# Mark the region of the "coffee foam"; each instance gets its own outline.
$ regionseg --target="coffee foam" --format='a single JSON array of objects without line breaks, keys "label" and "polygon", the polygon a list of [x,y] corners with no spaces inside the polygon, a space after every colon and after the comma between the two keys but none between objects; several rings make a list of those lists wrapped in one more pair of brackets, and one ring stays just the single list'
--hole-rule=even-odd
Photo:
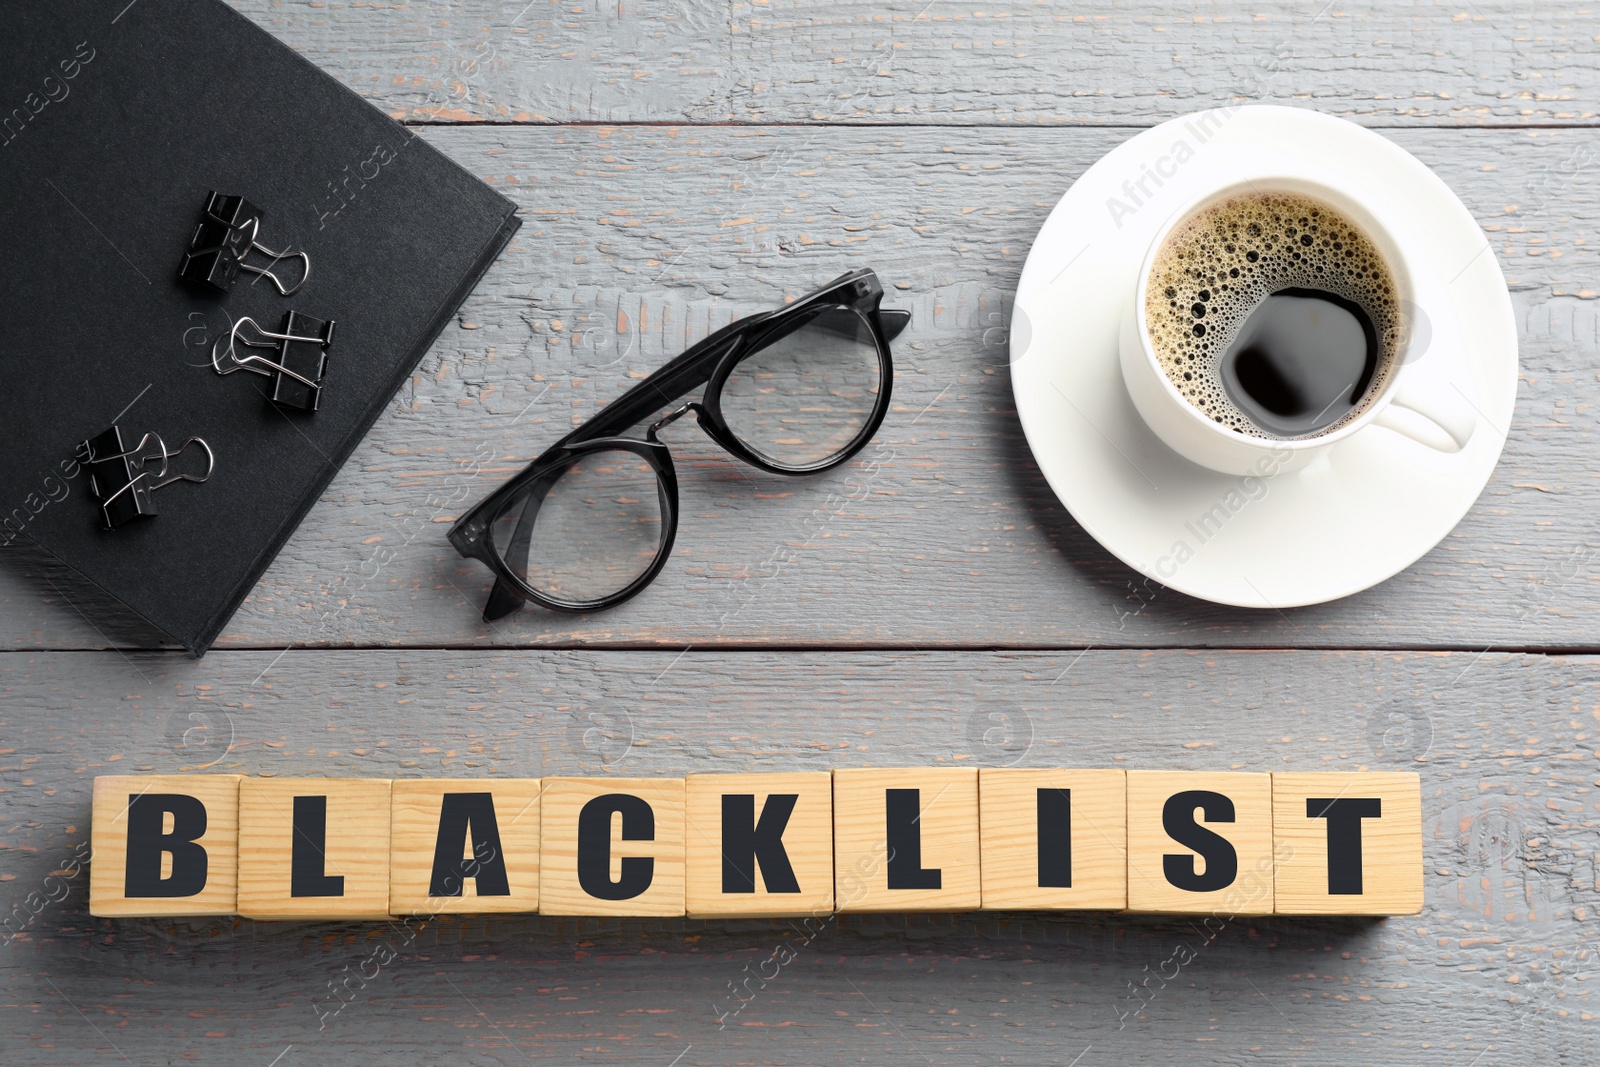
[{"label": "coffee foam", "polygon": [[1167,377],[1196,408],[1215,421],[1252,437],[1283,439],[1258,427],[1230,401],[1222,382],[1221,358],[1252,311],[1269,295],[1290,287],[1322,289],[1358,304],[1372,320],[1380,343],[1377,369],[1361,403],[1339,421],[1305,437],[1325,435],[1359,416],[1383,390],[1392,371],[1401,331],[1396,285],[1391,271],[1374,243],[1351,218],[1323,200],[1301,193],[1253,192],[1232,196],[1200,210],[1173,229],[1157,254],[1148,279],[1145,309],[1149,339]]}]

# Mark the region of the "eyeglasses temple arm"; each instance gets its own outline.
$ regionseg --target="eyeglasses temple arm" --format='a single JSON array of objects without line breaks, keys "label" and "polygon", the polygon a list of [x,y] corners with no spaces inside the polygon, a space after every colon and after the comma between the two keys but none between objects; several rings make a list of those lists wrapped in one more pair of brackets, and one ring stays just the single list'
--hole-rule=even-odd
[{"label": "eyeglasses temple arm", "polygon": [[[766,312],[739,319],[702,340],[631,388],[556,444],[569,445],[601,437],[617,435],[676,402],[708,381],[718,362],[736,335],[780,312]],[[837,292],[838,299],[848,302],[864,290],[851,288],[862,278],[871,278],[874,292],[877,288],[876,278],[869,269],[860,269],[843,274],[796,301],[794,307]],[[886,340],[891,340],[905,328],[911,317],[909,311],[877,308],[876,312]]]},{"label": "eyeglasses temple arm", "polygon": [[502,578],[497,577],[482,613],[483,619],[487,622],[493,622],[522,608],[525,602],[524,597],[509,583]]},{"label": "eyeglasses temple arm", "polygon": [[[780,312],[765,312],[739,319],[704,339],[630,389],[560,441],[558,445],[573,444],[600,437],[617,435],[676,402],[708,381],[718,362],[736,335]],[[796,301],[794,305],[802,305],[839,290],[838,298],[849,302],[853,295],[847,289],[860,277],[873,275],[864,269],[846,273]],[[907,311],[879,308],[877,312],[886,340],[891,340],[901,332],[912,316]]]}]

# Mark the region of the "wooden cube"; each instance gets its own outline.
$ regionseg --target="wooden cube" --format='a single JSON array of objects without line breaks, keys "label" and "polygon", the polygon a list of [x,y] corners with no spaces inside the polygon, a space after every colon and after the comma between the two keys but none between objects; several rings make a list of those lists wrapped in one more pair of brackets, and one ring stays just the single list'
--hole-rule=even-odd
[{"label": "wooden cube", "polygon": [[833,772],[835,899],[838,911],[953,911],[978,909],[981,905],[977,768],[846,769]]},{"label": "wooden cube", "polygon": [[403,779],[392,782],[389,905],[393,914],[464,914],[536,912],[539,901],[540,780],[495,778],[491,779]]},{"label": "wooden cube", "polygon": [[1128,908],[1133,911],[1188,914],[1209,913],[1221,916],[1268,914],[1274,902],[1272,776],[1264,773],[1127,771],[1128,854]]},{"label": "wooden cube", "polygon": [[239,788],[239,914],[254,919],[384,919],[389,917],[390,781],[366,779],[245,778]]},{"label": "wooden cube", "polygon": [[1127,847],[1126,774],[1121,770],[982,768],[979,773],[980,833],[982,908],[1044,910],[1121,909],[1127,906]]},{"label": "wooden cube", "polygon": [[240,776],[228,775],[97,776],[93,786],[91,838],[93,858],[90,868],[90,914],[101,917],[137,917],[231,915],[235,912],[238,883],[238,800]]},{"label": "wooden cube", "polygon": [[596,916],[680,916],[684,914],[685,780],[647,778],[546,778],[540,804],[540,912],[549,915]]},{"label": "wooden cube", "polygon": [[1392,915],[1418,913],[1423,906],[1423,867],[1420,777],[1408,772],[1345,773],[1273,773],[1274,834],[1277,857],[1275,911],[1282,914]]},{"label": "wooden cube", "polygon": [[691,775],[686,781],[687,828],[686,913],[692,917],[831,915],[833,908],[832,777],[825,772]]}]

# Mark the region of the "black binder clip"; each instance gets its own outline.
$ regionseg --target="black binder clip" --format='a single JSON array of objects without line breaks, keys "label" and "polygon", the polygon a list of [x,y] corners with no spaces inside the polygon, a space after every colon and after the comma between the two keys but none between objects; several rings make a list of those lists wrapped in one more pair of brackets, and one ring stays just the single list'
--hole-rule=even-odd
[{"label": "black binder clip", "polygon": [[[156,515],[156,509],[151,494],[156,490],[177,481],[206,482],[214,470],[214,453],[202,438],[190,437],[176,450],[169,450],[158,434],[146,432],[133,449],[125,448],[119,426],[113,426],[97,436],[80,443],[79,450],[88,473],[90,491],[100,505],[106,529],[115,529],[137,518]],[[168,474],[170,460],[191,446],[196,445],[205,451],[207,465],[203,474]]]},{"label": "black binder clip", "polygon": [[[242,369],[273,377],[274,385],[270,400],[283,406],[309,411],[317,411],[327,361],[326,350],[332,344],[335,322],[316,319],[293,311],[285,312],[279,333],[266,331],[247,316],[234,323],[226,338],[219,336],[213,346],[212,364],[217,373],[225,375]],[[241,352],[241,347],[272,350],[272,357]],[[240,330],[247,325],[254,338]],[[224,340],[228,343],[225,350],[219,350]]]},{"label": "black binder clip", "polygon": [[[179,270],[179,277],[224,293],[229,292],[240,270],[264,276],[271,280],[281,295],[288,296],[298,291],[309,278],[311,266],[308,254],[275,252],[256,241],[262,215],[260,210],[241,196],[226,196],[214,191],[209,194],[203,209],[203,216],[192,238]],[[300,281],[291,287],[285,287],[281,279],[268,269],[247,264],[244,259],[252,249],[272,258],[274,267],[282,259],[299,258],[305,267]]]}]

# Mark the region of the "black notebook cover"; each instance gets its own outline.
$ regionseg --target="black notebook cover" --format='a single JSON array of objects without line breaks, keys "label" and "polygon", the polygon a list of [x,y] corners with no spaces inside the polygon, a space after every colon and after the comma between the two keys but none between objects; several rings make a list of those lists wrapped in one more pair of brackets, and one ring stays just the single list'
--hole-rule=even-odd
[{"label": "black notebook cover", "polygon": [[[519,224],[511,203],[218,0],[30,1],[0,11],[0,544],[25,536],[196,655],[205,650]],[[173,448],[190,436],[205,438],[216,454],[215,473],[204,485],[177,483],[151,494],[158,513],[107,532],[74,454],[79,442],[105,431],[115,420],[129,444],[154,431]],[[313,268],[303,290],[283,298],[265,278],[242,273],[226,296],[181,283],[176,274],[211,190],[243,196],[264,212],[258,240],[275,251],[309,252]],[[210,343],[241,315],[275,331],[290,310],[337,324],[317,412],[297,412],[270,403],[273,379],[246,372],[218,375],[210,364]],[[300,263],[287,259],[275,268],[292,285]],[[192,452],[174,461],[174,469],[205,466]]]}]

